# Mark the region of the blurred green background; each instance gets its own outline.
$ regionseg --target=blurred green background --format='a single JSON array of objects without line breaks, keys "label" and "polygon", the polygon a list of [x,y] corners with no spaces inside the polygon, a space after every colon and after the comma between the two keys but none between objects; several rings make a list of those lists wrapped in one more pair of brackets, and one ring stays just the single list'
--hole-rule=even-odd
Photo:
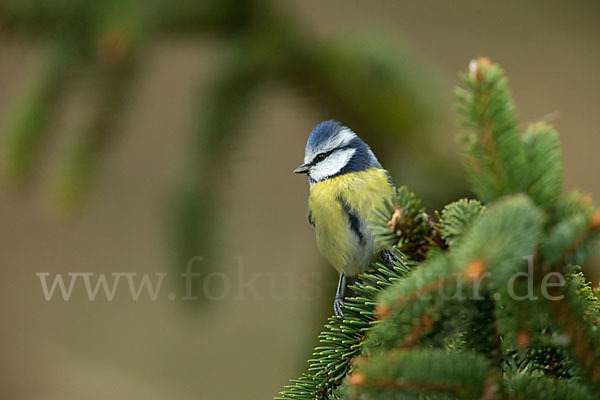
[{"label": "blurred green background", "polygon": [[[431,210],[468,193],[460,163],[452,89],[471,58],[488,55],[507,71],[523,127],[539,118],[551,121],[561,134],[565,163],[565,189],[577,188],[600,199],[600,159],[596,156],[600,141],[600,4],[594,1],[565,2],[469,1],[336,1],[112,2],[35,1],[0,2],[0,149],[4,185],[0,194],[0,260],[2,267],[0,397],[10,399],[191,399],[270,398],[302,370],[329,311],[337,277],[318,255],[311,226],[306,222],[307,182],[290,172],[301,162],[307,136],[314,125],[323,119],[336,118],[354,128],[372,147],[398,184],[408,184]],[[167,274],[155,302],[145,292],[134,302],[124,277],[111,302],[102,291],[90,302],[82,282],[75,283],[72,298],[45,300],[37,273],[64,274],[78,272],[117,273]],[[206,256],[194,264],[196,300],[182,300],[186,286],[179,274],[193,255]]]}]

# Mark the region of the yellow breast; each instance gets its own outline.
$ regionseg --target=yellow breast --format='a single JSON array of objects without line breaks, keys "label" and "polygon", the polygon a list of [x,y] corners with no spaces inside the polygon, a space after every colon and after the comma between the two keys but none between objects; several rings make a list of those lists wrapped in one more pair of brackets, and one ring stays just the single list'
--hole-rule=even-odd
[{"label": "yellow breast", "polygon": [[381,250],[374,247],[373,239],[369,226],[372,210],[381,207],[385,199],[390,199],[393,195],[393,187],[389,181],[387,171],[377,168],[370,168],[364,171],[348,173],[313,184],[310,189],[309,206],[311,219],[315,225],[317,244],[321,252],[328,260],[335,269],[352,277],[365,270],[377,252]]}]

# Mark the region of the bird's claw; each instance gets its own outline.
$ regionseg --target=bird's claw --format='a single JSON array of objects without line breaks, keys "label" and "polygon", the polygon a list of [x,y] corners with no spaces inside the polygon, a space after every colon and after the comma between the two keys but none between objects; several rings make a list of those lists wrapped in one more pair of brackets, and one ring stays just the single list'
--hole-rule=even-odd
[{"label": "bird's claw", "polygon": [[343,305],[344,307],[344,302],[342,298],[340,297],[336,297],[334,300],[333,307],[335,316],[342,317],[344,316],[342,309]]},{"label": "bird's claw", "polygon": [[398,257],[391,251],[387,250],[383,250],[382,252],[381,250],[381,256],[384,262],[388,263],[393,265],[395,262],[399,261]]}]

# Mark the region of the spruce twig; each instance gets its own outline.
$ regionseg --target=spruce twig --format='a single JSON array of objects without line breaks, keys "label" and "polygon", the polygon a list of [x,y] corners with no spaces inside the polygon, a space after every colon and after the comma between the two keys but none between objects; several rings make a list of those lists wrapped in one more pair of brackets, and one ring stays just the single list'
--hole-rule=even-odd
[{"label": "spruce twig", "polygon": [[[560,196],[562,163],[555,131],[545,124],[535,124],[521,137],[503,72],[484,58],[473,62],[465,79],[466,89],[458,92],[467,124],[471,129],[468,153],[474,190],[487,205],[474,200],[461,200],[447,206],[435,223],[420,207],[418,200],[405,188],[400,188],[396,199],[377,211],[372,227],[381,245],[396,245],[413,256],[418,267],[377,292],[373,313],[379,319],[369,327],[350,367],[348,379],[310,397],[306,389],[314,386],[306,381],[300,386],[308,398],[381,399],[409,398],[550,399],[591,399],[600,394],[600,353],[599,346],[600,302],[580,271],[569,266],[588,257],[600,232],[600,215],[588,197],[573,193]],[[543,289],[533,288],[538,300],[520,299],[518,293],[529,292],[528,282],[514,280],[517,274],[525,274],[523,256],[533,255],[535,285],[543,284],[542,273],[560,273],[568,278],[566,287],[549,286],[547,296],[565,296],[554,300],[540,296]],[[443,241],[437,243],[434,233]]]}]

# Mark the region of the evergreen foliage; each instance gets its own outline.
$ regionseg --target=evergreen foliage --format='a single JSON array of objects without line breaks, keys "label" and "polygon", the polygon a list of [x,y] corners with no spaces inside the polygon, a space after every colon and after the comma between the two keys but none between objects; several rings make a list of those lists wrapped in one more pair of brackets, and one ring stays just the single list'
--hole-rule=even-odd
[{"label": "evergreen foliage", "polygon": [[446,206],[442,212],[441,221],[441,231],[442,237],[449,246],[451,246],[457,243],[465,232],[467,228],[480,213],[484,210],[484,206],[479,201],[470,199],[461,199]]},{"label": "evergreen foliage", "polygon": [[284,397],[297,399],[336,398],[334,391],[351,368],[352,359],[360,354],[360,345],[368,328],[374,319],[375,296],[382,290],[407,275],[411,268],[410,263],[399,257],[390,266],[379,262],[373,264],[373,270],[366,274],[361,275],[361,279],[350,287],[357,297],[346,298],[343,318],[336,316],[330,318],[325,330],[319,337],[321,345],[314,349],[313,359],[309,360],[309,366],[308,373],[296,380],[292,380],[293,385],[289,387]]},{"label": "evergreen foliage", "polygon": [[[425,66],[411,63],[408,48],[363,34],[324,41],[315,37],[279,4],[270,0],[177,0],[168,2],[151,0],[0,0],[0,31],[26,33],[50,38],[49,54],[42,64],[47,66],[32,74],[30,86],[8,116],[5,139],[0,145],[0,184],[6,181],[16,188],[29,181],[37,167],[49,168],[48,183],[44,189],[52,209],[65,213],[81,209],[94,189],[106,155],[113,147],[119,134],[117,127],[120,115],[125,113],[130,84],[144,65],[151,43],[161,36],[192,35],[197,38],[206,33],[222,38],[224,56],[204,99],[202,95],[190,109],[195,118],[188,145],[182,152],[190,161],[173,197],[174,226],[171,230],[178,268],[183,268],[192,257],[202,253],[209,265],[214,245],[214,193],[222,176],[221,166],[231,150],[230,142],[247,131],[240,129],[246,115],[252,112],[252,100],[266,83],[284,84],[315,104],[315,110],[325,110],[369,137],[369,142],[384,148],[414,132],[424,131],[424,122],[436,119],[438,100],[430,96],[433,79],[424,75]],[[48,131],[60,105],[75,82],[82,79],[93,83],[90,93],[96,94],[84,110],[83,124],[74,128],[70,145],[58,149],[48,166],[39,162],[43,151],[48,152]]]},{"label": "evergreen foliage", "polygon": [[346,302],[344,319],[333,317],[321,336],[308,372],[281,393],[282,398],[314,399],[594,399],[600,394],[600,351],[599,344],[600,302],[584,276],[584,265],[600,232],[600,213],[589,198],[576,192],[562,195],[562,162],[557,133],[546,123],[533,124],[521,136],[504,73],[487,59],[473,60],[463,78],[464,88],[456,91],[465,128],[467,167],[477,200],[462,199],[446,206],[434,219],[425,214],[417,198],[404,187],[399,188],[395,199],[376,212],[372,224],[377,240],[402,256],[388,265],[376,261],[373,269],[361,275],[356,286],[356,296]]}]

